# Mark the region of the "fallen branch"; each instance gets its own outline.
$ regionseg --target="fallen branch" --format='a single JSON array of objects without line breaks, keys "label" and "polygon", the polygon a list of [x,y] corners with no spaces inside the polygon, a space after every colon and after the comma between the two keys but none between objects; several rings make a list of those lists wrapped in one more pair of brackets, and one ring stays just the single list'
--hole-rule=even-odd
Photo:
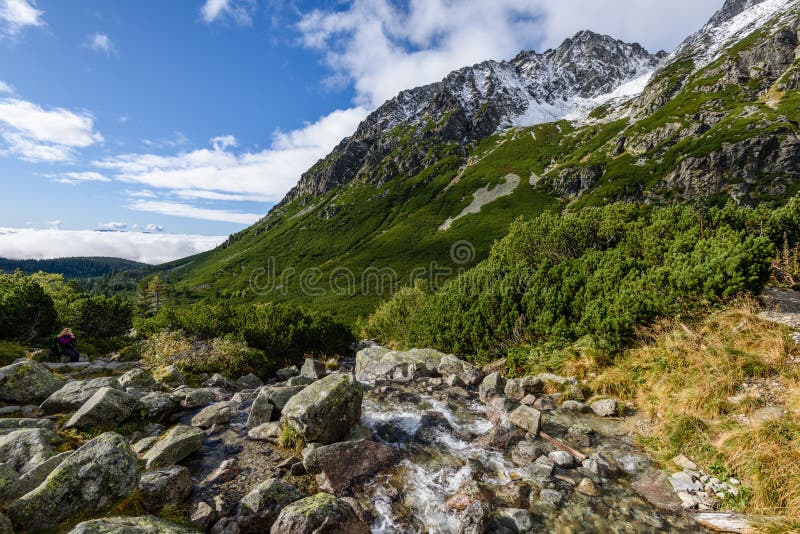
[{"label": "fallen branch", "polygon": [[703,341],[700,335],[696,333],[683,323],[680,323],[681,328],[692,338],[699,343],[701,350],[707,350],[707,346]]},{"label": "fallen branch", "polygon": [[566,452],[575,458],[580,462],[583,462],[587,457],[587,456],[576,450],[568,446],[561,441],[549,435],[544,432],[540,431],[538,434],[541,438],[551,443],[560,449]]}]

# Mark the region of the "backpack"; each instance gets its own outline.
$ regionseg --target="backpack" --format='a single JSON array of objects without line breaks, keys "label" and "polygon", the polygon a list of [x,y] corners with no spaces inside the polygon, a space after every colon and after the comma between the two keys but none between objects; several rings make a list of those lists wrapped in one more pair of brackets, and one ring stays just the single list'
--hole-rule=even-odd
[{"label": "backpack", "polygon": [[48,342],[48,346],[51,358],[56,359],[60,359],[63,353],[63,349],[61,345],[58,340],[58,337],[51,337]]}]

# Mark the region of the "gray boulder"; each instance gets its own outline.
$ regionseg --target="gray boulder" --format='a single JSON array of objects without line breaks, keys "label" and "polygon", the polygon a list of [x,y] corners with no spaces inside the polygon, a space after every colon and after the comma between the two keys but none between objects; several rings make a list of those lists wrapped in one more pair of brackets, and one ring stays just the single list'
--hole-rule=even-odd
[{"label": "gray boulder", "polygon": [[42,428],[51,430],[55,430],[55,421],[50,419],[28,418],[0,418],[0,434],[5,434],[17,430],[27,428]]},{"label": "gray boulder", "polygon": [[322,361],[314,359],[305,359],[304,363],[300,371],[300,376],[316,380],[322,378],[326,375],[326,370],[325,365]]},{"label": "gray boulder", "polygon": [[274,406],[269,399],[269,388],[262,388],[253,402],[250,409],[247,421],[247,427],[252,429],[262,424],[270,422],[274,410]]},{"label": "gray boulder", "polygon": [[152,469],[173,465],[177,463],[202,447],[204,433],[200,429],[185,425],[177,425],[168,430],[159,441],[152,446],[143,457],[146,463],[146,469]]},{"label": "gray boulder", "polygon": [[31,491],[41,484],[54,469],[75,451],[67,451],[53,456],[29,470],[11,484],[4,490],[0,487],[0,500],[13,500]]},{"label": "gray boulder", "polygon": [[287,380],[295,376],[299,375],[299,371],[295,365],[289,367],[281,369],[276,372],[276,376],[277,376],[279,380]]},{"label": "gray boulder", "polygon": [[308,386],[291,398],[284,407],[282,411],[283,420],[302,436],[307,443],[314,442],[326,444],[340,440],[360,418],[363,390],[352,373],[336,373],[328,376]]},{"label": "gray boulder", "polygon": [[138,476],[138,464],[135,455],[126,440],[118,434],[109,432],[91,440],[81,447],[54,469],[42,484],[9,506],[8,513],[13,522],[29,531],[43,530],[54,526],[77,513],[92,515],[102,513],[119,500],[129,495],[136,487]]},{"label": "gray boulder", "polygon": [[506,382],[505,391],[506,396],[515,400],[522,400],[526,395],[531,394],[535,396],[541,394],[544,389],[544,383],[538,376],[528,376],[520,378],[511,379]]},{"label": "gray boulder", "polygon": [[295,376],[290,378],[285,382],[286,386],[305,386],[314,383],[315,379],[305,376]]},{"label": "gray boulder", "polygon": [[215,510],[207,503],[202,501],[195,504],[192,509],[189,520],[191,526],[201,531],[206,531],[212,524],[216,516]]},{"label": "gray boulder", "polygon": [[131,369],[118,378],[121,389],[127,389],[129,388],[143,390],[149,390],[158,389],[156,382],[152,375],[147,371],[143,369]]},{"label": "gray boulder", "polygon": [[262,380],[255,375],[251,373],[241,377],[236,380],[237,385],[242,389],[255,389],[263,386]]},{"label": "gray boulder", "polygon": [[309,534],[326,532],[330,533],[369,534],[370,530],[368,524],[357,516],[352,507],[345,501],[327,493],[319,493],[315,495],[299,500],[283,508],[270,530],[270,534]]},{"label": "gray boulder", "polygon": [[209,428],[215,425],[220,425],[227,424],[230,420],[232,413],[231,403],[228,401],[222,401],[208,406],[195,415],[191,421],[192,426],[204,428]]},{"label": "gray boulder", "polygon": [[304,457],[303,464],[307,472],[315,475],[318,486],[324,491],[330,492],[338,495],[350,488],[353,482],[387,467],[397,459],[397,452],[388,445],[372,441],[361,440],[357,441],[340,442],[314,448]]},{"label": "gray boulder", "polygon": [[189,409],[203,406],[215,401],[217,397],[215,392],[207,388],[196,388],[180,387],[171,393],[181,400],[181,406]]},{"label": "gray boulder", "polygon": [[484,378],[479,387],[479,397],[481,401],[485,403],[493,397],[503,395],[506,383],[506,379],[496,372],[488,375]]},{"label": "gray boulder", "polygon": [[154,391],[145,395],[138,400],[139,405],[150,421],[161,421],[167,418],[180,408],[180,400],[175,396],[168,393]]},{"label": "gray boulder", "polygon": [[185,384],[185,378],[176,365],[172,364],[171,365],[158,367],[152,371],[152,375],[154,379],[157,382],[169,388],[175,388]]},{"label": "gray boulder", "polygon": [[0,368],[0,401],[12,402],[35,403],[41,402],[63,386],[64,382],[59,379],[44,366],[32,360],[25,360]]},{"label": "gray boulder", "polygon": [[413,349],[409,351],[391,351],[382,347],[369,347],[357,352],[355,373],[358,380],[367,383],[372,383],[382,380],[408,382],[423,377],[431,376],[438,373],[437,369],[445,354],[431,349]]},{"label": "gray boulder", "polygon": [[117,426],[131,415],[137,403],[137,398],[123,391],[107,387],[103,387],[96,391],[94,395],[71,417],[65,425],[66,428],[76,428],[84,430],[99,428],[112,428]]},{"label": "gray boulder", "polygon": [[265,400],[272,404],[279,415],[289,401],[289,400],[305,388],[307,385],[298,385],[296,386],[270,386],[261,388],[259,392],[259,396],[263,395]]},{"label": "gray boulder", "polygon": [[100,389],[106,387],[120,389],[119,381],[113,377],[101,377],[84,381],[73,381],[67,383],[61,388],[48,397],[41,405],[44,414],[68,413],[76,411]]},{"label": "gray boulder", "polygon": [[439,375],[444,377],[455,376],[466,386],[473,386],[479,384],[483,378],[483,374],[480,369],[465,361],[458,358],[451,354],[443,354],[436,369]]},{"label": "gray boulder", "polygon": [[127,516],[102,518],[84,522],[74,527],[68,534],[192,534],[196,532],[191,529],[154,516],[149,516],[126,517]]},{"label": "gray boulder", "polygon": [[534,435],[539,433],[541,422],[541,413],[537,410],[528,406],[521,405],[511,412],[508,416],[509,421],[518,427]]},{"label": "gray boulder", "polygon": [[49,429],[35,428],[28,428],[14,431],[4,435],[0,436],[0,459],[19,474],[24,474],[56,454],[54,446],[62,442],[61,438]]},{"label": "gray boulder", "polygon": [[241,389],[236,383],[223,375],[219,373],[215,373],[201,384],[208,388],[220,388],[231,392],[235,392]]},{"label": "gray boulder", "polygon": [[274,422],[265,423],[250,429],[248,432],[248,438],[252,440],[261,441],[265,441],[278,444],[282,431],[280,422],[276,421]]},{"label": "gray boulder", "polygon": [[258,485],[243,498],[240,504],[237,520],[242,532],[246,534],[253,534],[267,532],[274,523],[282,509],[293,502],[300,500],[303,496],[296,488],[275,478],[271,478]]},{"label": "gray boulder", "polygon": [[617,414],[617,401],[613,399],[603,399],[591,403],[589,407],[597,416],[602,417],[608,417],[613,416]]},{"label": "gray boulder", "polygon": [[144,507],[151,512],[157,512],[166,505],[172,504],[176,505],[185,501],[191,493],[193,488],[193,482],[189,471],[185,466],[172,466],[148,471],[142,474],[139,481],[139,491]]}]

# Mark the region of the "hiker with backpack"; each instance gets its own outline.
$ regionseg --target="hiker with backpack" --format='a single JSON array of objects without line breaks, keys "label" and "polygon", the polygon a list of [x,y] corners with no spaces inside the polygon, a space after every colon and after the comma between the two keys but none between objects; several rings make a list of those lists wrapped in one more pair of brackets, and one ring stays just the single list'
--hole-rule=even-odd
[{"label": "hiker with backpack", "polygon": [[70,362],[78,362],[80,358],[80,354],[77,348],[77,337],[75,336],[70,328],[64,328],[58,336],[57,341],[61,353],[68,356]]}]

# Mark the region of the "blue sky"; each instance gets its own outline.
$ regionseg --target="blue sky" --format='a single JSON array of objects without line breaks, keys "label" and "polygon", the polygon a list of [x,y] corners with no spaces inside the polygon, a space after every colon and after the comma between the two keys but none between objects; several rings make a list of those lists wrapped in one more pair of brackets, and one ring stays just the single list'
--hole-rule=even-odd
[{"label": "blue sky", "polygon": [[[438,80],[454,68],[491,58],[507,59],[522,49],[545,49],[586,27],[655,49],[672,49],[685,36],[699,28],[721,4],[721,0],[538,0],[374,0],[336,1],[264,0],[99,1],[81,0],[0,0],[0,174],[5,184],[0,202],[0,256],[45,257],[85,254],[116,254],[155,263],[204,249],[260,218],[296,182],[300,174],[353,130],[366,114],[402,89]],[[95,229],[119,230],[112,241]]]}]

